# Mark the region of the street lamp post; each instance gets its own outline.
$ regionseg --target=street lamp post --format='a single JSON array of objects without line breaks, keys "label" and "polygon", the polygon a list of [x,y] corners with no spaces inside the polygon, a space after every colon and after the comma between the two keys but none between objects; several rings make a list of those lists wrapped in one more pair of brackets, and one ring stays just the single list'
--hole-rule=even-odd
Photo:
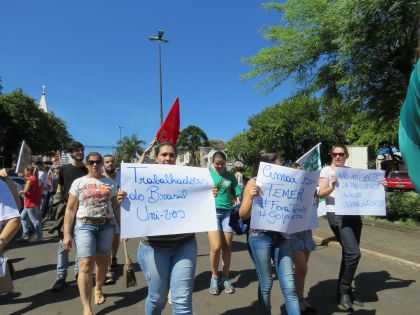
[{"label": "street lamp post", "polygon": [[119,140],[121,144],[122,136],[121,129],[123,128],[125,128],[121,125],[118,126],[119,130]]},{"label": "street lamp post", "polygon": [[160,44],[161,42],[166,43],[170,40],[163,38],[164,31],[162,30],[158,30],[158,36],[149,36],[149,40],[154,41],[158,41],[158,45],[159,63],[160,85],[160,122],[162,125],[163,121],[163,114],[162,95],[162,71],[161,52],[161,46]]}]

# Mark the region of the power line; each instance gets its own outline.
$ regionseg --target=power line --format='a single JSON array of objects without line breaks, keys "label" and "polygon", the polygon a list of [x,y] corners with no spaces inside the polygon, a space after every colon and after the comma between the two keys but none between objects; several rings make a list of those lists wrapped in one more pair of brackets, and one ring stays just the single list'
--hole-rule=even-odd
[{"label": "power line", "polygon": [[88,144],[84,145],[85,148],[89,148],[102,149],[116,149],[117,147],[113,145],[93,145]]}]

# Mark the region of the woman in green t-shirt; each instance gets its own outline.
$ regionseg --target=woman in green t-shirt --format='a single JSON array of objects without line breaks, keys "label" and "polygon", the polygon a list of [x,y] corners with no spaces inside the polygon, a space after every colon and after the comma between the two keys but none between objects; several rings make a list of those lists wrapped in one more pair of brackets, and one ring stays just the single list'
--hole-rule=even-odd
[{"label": "woman in green t-shirt", "polygon": [[[213,156],[213,167],[210,171],[217,194],[215,199],[217,220],[218,226],[218,231],[209,231],[208,235],[210,246],[210,262],[212,274],[209,291],[212,295],[216,295],[220,294],[220,287],[223,285],[225,292],[232,295],[235,291],[228,276],[231,258],[231,248],[233,235],[231,227],[228,225],[232,206],[240,203],[241,190],[234,175],[226,170],[226,155],[221,151],[216,151]],[[222,281],[219,281],[218,272],[220,254],[222,254],[223,272],[223,276]]]}]

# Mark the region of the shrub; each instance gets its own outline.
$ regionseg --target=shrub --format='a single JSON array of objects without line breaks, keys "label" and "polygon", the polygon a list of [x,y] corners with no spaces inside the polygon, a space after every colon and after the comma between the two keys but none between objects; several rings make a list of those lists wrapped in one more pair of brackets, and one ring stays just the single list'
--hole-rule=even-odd
[{"label": "shrub", "polygon": [[392,220],[406,220],[411,219],[419,223],[420,223],[420,195],[414,192],[395,192],[387,195],[387,201],[386,199],[388,218]]}]

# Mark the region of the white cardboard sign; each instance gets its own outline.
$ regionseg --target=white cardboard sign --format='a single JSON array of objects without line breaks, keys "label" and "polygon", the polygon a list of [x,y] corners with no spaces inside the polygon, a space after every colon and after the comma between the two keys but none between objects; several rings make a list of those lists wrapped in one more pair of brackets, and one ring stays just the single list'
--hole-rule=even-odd
[{"label": "white cardboard sign", "polygon": [[212,192],[213,181],[207,168],[190,167],[174,165],[121,163],[121,188],[127,195],[121,206],[121,237],[126,238],[159,235],[165,235],[209,231],[217,230],[215,202]]},{"label": "white cardboard sign", "polygon": [[251,218],[251,228],[276,231],[280,232],[291,233],[307,230],[314,224],[314,218],[311,223],[311,220],[314,196],[319,177],[319,171],[306,171],[289,168],[262,162],[260,164],[257,179],[257,184],[260,188],[260,196],[254,197],[253,202]]},{"label": "white cardboard sign", "polygon": [[335,186],[335,213],[338,215],[366,215],[385,216],[386,212],[385,191],[382,182],[385,172],[381,170],[372,170],[348,168],[337,168],[336,171],[337,182]]}]

